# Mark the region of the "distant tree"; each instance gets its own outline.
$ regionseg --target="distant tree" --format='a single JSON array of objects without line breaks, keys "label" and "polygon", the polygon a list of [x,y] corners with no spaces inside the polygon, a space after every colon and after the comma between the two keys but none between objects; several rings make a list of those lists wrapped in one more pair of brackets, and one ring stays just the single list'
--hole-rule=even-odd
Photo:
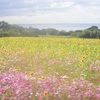
[{"label": "distant tree", "polygon": [[59,33],[59,31],[53,28],[50,28],[46,29],[46,34],[49,35],[58,35]]},{"label": "distant tree", "polygon": [[60,35],[67,35],[67,32],[65,30],[61,30],[60,33]]},{"label": "distant tree", "polygon": [[86,38],[100,38],[100,31],[97,26],[93,26],[87,29],[82,32],[81,33],[80,35],[79,33],[79,37]]},{"label": "distant tree", "polygon": [[9,36],[8,31],[10,28],[10,24],[6,23],[8,22],[2,21],[0,23],[0,37],[2,37]]},{"label": "distant tree", "polygon": [[40,35],[46,35],[47,30],[46,29],[42,29],[41,31],[40,29]]},{"label": "distant tree", "polygon": [[91,26],[91,27],[86,30],[98,30],[98,27],[96,26]]},{"label": "distant tree", "polygon": [[8,22],[2,21],[0,23],[0,29],[3,29],[1,30],[6,31],[10,29],[10,24],[6,23]]}]

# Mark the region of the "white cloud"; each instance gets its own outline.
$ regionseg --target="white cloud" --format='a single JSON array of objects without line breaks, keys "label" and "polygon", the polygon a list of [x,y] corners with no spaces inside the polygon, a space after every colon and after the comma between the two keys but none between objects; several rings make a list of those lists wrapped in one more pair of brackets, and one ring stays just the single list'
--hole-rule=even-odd
[{"label": "white cloud", "polygon": [[36,0],[24,0],[24,2],[28,4],[32,4],[38,1]]},{"label": "white cloud", "polygon": [[75,2],[71,2],[67,1],[69,2],[57,2],[51,3],[51,8],[64,8],[72,6],[74,3]]},{"label": "white cloud", "polygon": [[1,11],[0,16],[4,16],[2,17],[0,17],[0,20],[4,20],[10,23],[24,24],[29,23],[29,24],[38,23],[91,23],[89,22],[94,23],[100,22],[100,13],[99,15],[100,8],[100,4],[99,0],[92,1],[90,0],[18,0],[20,1],[15,0],[15,2],[8,0],[7,1],[10,1],[6,4],[8,4],[8,6],[6,6],[4,1],[1,1],[0,2]]}]

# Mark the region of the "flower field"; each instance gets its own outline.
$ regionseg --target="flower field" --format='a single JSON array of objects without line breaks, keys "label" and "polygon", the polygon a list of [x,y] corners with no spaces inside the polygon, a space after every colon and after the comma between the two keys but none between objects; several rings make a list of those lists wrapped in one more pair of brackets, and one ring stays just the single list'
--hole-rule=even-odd
[{"label": "flower field", "polygon": [[0,100],[100,100],[100,39],[81,39],[58,37],[60,38],[54,37],[9,37],[7,38],[0,38]]}]

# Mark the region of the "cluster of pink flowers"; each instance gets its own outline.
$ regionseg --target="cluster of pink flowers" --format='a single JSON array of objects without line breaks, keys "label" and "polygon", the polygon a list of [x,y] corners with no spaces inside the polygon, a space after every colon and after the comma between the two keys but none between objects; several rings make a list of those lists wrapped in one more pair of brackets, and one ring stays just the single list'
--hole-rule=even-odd
[{"label": "cluster of pink flowers", "polygon": [[43,90],[44,92],[47,91],[48,92],[48,96],[53,98],[54,99],[59,99],[57,98],[61,99],[64,94],[64,93],[67,89],[67,87],[63,82],[62,78],[60,77],[51,77],[53,76],[49,77],[51,76],[47,77],[41,78],[37,80],[37,85],[39,90],[38,91],[36,94],[36,96],[39,96],[40,100],[44,100],[42,99],[43,97]]},{"label": "cluster of pink flowers", "polygon": [[82,78],[78,79],[79,78],[72,79],[66,75],[65,76],[61,76],[56,74],[55,75],[41,76],[40,78],[36,78],[36,76],[34,75],[28,76],[21,72],[19,72],[15,70],[10,69],[9,71],[6,71],[0,74],[0,100],[99,100],[100,98],[100,87],[95,85],[87,80],[86,80]]},{"label": "cluster of pink flowers", "polygon": [[68,96],[69,100],[81,100],[79,99],[84,100],[86,99],[87,100],[99,100],[100,98],[100,89],[99,91],[100,87],[97,87],[93,85],[93,84],[86,80],[82,79],[73,79],[71,83],[72,83],[71,86],[68,87]]},{"label": "cluster of pink flowers", "polygon": [[68,79],[68,77],[49,77],[42,79],[38,79],[37,85],[39,89],[37,93],[37,96],[39,96],[39,100],[44,100],[43,97],[43,91],[48,91],[48,93],[49,97],[50,97],[54,100],[62,100],[60,99],[65,100],[99,100],[100,98],[100,87],[97,87],[93,85],[93,84],[86,80],[82,79]]},{"label": "cluster of pink flowers", "polygon": [[91,62],[93,63],[89,66],[89,70],[98,72],[99,71],[100,73],[100,61],[98,60],[99,61]]},{"label": "cluster of pink flowers", "polygon": [[25,75],[26,74],[20,73],[16,71],[9,70],[9,71],[2,74],[0,74],[0,100],[4,99],[5,100],[12,100],[10,99],[17,100],[29,100],[31,98],[31,94],[33,91],[33,86],[30,81],[29,81]]}]

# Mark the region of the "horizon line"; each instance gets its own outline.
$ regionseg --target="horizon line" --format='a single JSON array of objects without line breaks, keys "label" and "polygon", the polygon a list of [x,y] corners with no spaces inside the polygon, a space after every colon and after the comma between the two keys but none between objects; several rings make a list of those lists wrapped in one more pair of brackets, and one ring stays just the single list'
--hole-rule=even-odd
[{"label": "horizon line", "polygon": [[28,25],[37,24],[52,24],[50,25],[55,24],[100,24],[100,23],[13,23],[16,24],[23,25],[28,24],[26,25],[30,24]]}]

